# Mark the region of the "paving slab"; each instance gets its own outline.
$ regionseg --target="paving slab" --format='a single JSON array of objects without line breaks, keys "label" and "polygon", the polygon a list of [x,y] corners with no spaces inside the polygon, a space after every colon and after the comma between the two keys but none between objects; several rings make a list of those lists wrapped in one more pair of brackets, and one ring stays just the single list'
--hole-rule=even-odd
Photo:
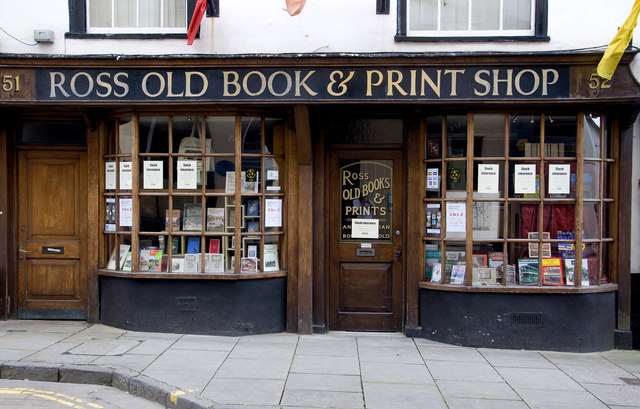
[{"label": "paving slab", "polygon": [[354,408],[363,409],[364,405],[362,391],[354,392],[325,391],[311,390],[285,390],[281,403],[282,406],[296,406],[308,408]]},{"label": "paving slab", "polygon": [[449,409],[529,409],[529,406],[521,400],[510,400],[488,399],[458,398],[451,398],[446,400]]},{"label": "paving slab", "polygon": [[448,361],[426,361],[429,370],[432,376],[436,381],[441,380],[456,380],[498,382],[502,381],[501,377],[491,365],[487,363],[476,363],[474,362],[464,363]]},{"label": "paving slab", "polygon": [[262,379],[240,379],[214,378],[200,395],[217,403],[223,404],[248,405],[253,408],[268,406],[279,406],[285,384],[285,380]]},{"label": "paving slab", "polygon": [[524,389],[537,389],[553,391],[582,391],[585,389],[566,374],[558,369],[517,368],[505,367],[498,367],[496,369],[504,379],[508,383],[517,391]]},{"label": "paving slab", "polygon": [[356,375],[335,375],[313,374],[308,374],[290,373],[286,382],[285,390],[317,390],[326,391],[349,392],[361,392],[362,388],[361,383],[361,377]]},{"label": "paving slab", "polygon": [[353,375],[360,375],[360,371],[359,362],[357,357],[344,357],[324,356],[302,355],[296,355],[293,360],[293,363],[291,367],[291,372],[297,373],[326,374]]},{"label": "paving slab", "polygon": [[359,344],[358,349],[359,358],[361,362],[397,363],[412,364],[424,364],[423,359],[416,347],[399,347],[377,346],[363,346]]},{"label": "paving slab", "polygon": [[367,409],[411,409],[418,408],[422,409],[426,408],[433,409],[447,408],[445,402],[436,386],[424,385],[404,385],[366,382],[363,383],[364,395]]},{"label": "paving slab", "polygon": [[153,361],[143,372],[144,375],[164,382],[171,385],[187,390],[201,391],[208,383],[227,356],[227,352],[215,351],[170,350],[166,352]]},{"label": "paving slab", "polygon": [[566,409],[570,407],[584,409],[604,409],[608,407],[599,399],[587,391],[570,391],[554,390],[535,388],[519,388],[518,392],[523,400],[532,408]]},{"label": "paving slab", "polygon": [[309,355],[330,356],[334,356],[357,357],[358,353],[358,349],[355,339],[351,340],[331,338],[329,339],[305,338],[301,338],[297,345],[296,352],[297,355]]},{"label": "paving slab", "polygon": [[216,378],[256,379],[267,379],[286,380],[288,375],[291,364],[291,359],[236,359],[230,358],[225,360],[215,374]]},{"label": "paving slab", "polygon": [[592,394],[601,401],[610,406],[615,406],[640,407],[640,386],[621,385],[584,384],[584,387]]},{"label": "paving slab", "polygon": [[368,362],[361,362],[362,381],[367,382],[409,384],[436,385],[425,364],[404,364],[390,363]]},{"label": "paving slab", "polygon": [[476,349],[472,348],[450,348],[435,346],[417,346],[420,353],[425,361],[452,361],[467,362],[486,363],[487,361],[483,355]]},{"label": "paving slab", "polygon": [[496,400],[521,400],[509,384],[505,382],[468,381],[458,380],[439,380],[436,382],[442,394],[449,403],[449,398],[483,399]]}]

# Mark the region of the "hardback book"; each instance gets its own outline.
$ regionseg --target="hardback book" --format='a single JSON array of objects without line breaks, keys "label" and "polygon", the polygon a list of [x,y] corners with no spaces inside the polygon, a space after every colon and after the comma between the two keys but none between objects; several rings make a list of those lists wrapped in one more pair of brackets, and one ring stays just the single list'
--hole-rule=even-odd
[{"label": "hardback book", "polygon": [[200,203],[185,203],[184,207],[183,230],[188,231],[198,231],[202,229],[202,207]]},{"label": "hardback book", "polygon": [[185,253],[191,254],[195,254],[200,253],[200,237],[197,237],[191,236],[187,238],[186,250]]},{"label": "hardback book", "polygon": [[174,209],[170,211],[168,208],[165,212],[165,231],[169,231],[169,226],[171,226],[171,231],[180,231],[180,209]]},{"label": "hardback book", "polygon": [[519,277],[518,275],[520,285],[538,285],[538,277],[539,265],[537,257],[536,259],[518,259],[518,269]]},{"label": "hardback book", "polygon": [[220,239],[210,239],[209,242],[209,253],[220,253]]},{"label": "hardback book", "polygon": [[172,258],[171,264],[172,266],[171,268],[171,272],[177,273],[179,272],[183,272],[184,262],[184,258],[180,257],[179,257]]},{"label": "hardback book", "polygon": [[205,272],[214,273],[220,273],[224,272],[224,268],[225,262],[223,254],[213,253],[205,253]]},{"label": "hardback book", "polygon": [[564,285],[564,278],[562,268],[562,259],[558,258],[546,258],[542,260],[543,284],[546,285]]},{"label": "hardback book", "polygon": [[278,244],[265,244],[263,252],[264,252],[264,271],[275,271],[279,270],[278,251]]},{"label": "hardback book", "polygon": [[259,232],[260,230],[260,222],[258,221],[249,221],[247,225],[248,232],[253,233]]},{"label": "hardback book", "polygon": [[174,254],[180,254],[181,252],[181,247],[180,245],[181,241],[181,237],[175,236],[171,238],[171,253]]},{"label": "hardback book", "polygon": [[[574,280],[575,260],[572,258],[564,259],[565,273],[566,280],[566,284],[573,286],[574,284]],[[588,260],[584,257],[581,261],[581,268],[582,272],[581,277],[581,282],[582,286],[589,286],[590,282],[589,283]]]},{"label": "hardback book", "polygon": [[257,200],[249,200],[247,203],[247,216],[258,216],[259,214],[259,201]]},{"label": "hardback book", "polygon": [[185,254],[183,272],[190,273],[197,273],[201,272],[201,259],[200,254]]},{"label": "hardback book", "polygon": [[207,208],[207,224],[206,230],[209,231],[224,232],[224,208]]}]

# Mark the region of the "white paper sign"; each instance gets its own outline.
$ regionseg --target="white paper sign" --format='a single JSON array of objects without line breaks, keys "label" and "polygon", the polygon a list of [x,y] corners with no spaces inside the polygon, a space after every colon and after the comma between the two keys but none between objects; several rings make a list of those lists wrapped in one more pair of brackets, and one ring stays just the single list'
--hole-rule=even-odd
[{"label": "white paper sign", "polygon": [[499,193],[499,164],[478,164],[478,193],[490,193],[494,194]]},{"label": "white paper sign", "polygon": [[198,162],[191,160],[179,160],[177,163],[177,189],[197,189],[197,170]]},{"label": "white paper sign", "polygon": [[119,203],[119,223],[120,227],[128,227],[132,226],[133,214],[132,198],[120,198]]},{"label": "white paper sign", "polygon": [[379,235],[379,219],[352,219],[352,238],[372,239],[378,239]]},{"label": "white paper sign", "polygon": [[279,178],[279,171],[277,170],[267,170],[267,180],[278,180]]},{"label": "white paper sign", "polygon": [[265,227],[282,227],[282,199],[265,199]]},{"label": "white paper sign", "polygon": [[144,189],[163,189],[163,161],[144,161],[143,186]]},{"label": "white paper sign", "polygon": [[116,190],[116,162],[105,162],[105,189],[110,190]]},{"label": "white paper sign", "polygon": [[466,232],[466,202],[446,202],[446,230],[449,234],[449,232]]},{"label": "white paper sign", "polygon": [[524,164],[515,164],[514,187],[514,194],[536,194],[536,165],[534,164],[522,165]]},{"label": "white paper sign", "polygon": [[439,190],[439,169],[437,168],[428,168],[427,171],[427,190]]},{"label": "white paper sign", "polygon": [[132,162],[120,162],[120,190],[132,190]]},{"label": "white paper sign", "polygon": [[568,164],[558,165],[550,164],[549,169],[548,194],[570,194],[570,165]]}]

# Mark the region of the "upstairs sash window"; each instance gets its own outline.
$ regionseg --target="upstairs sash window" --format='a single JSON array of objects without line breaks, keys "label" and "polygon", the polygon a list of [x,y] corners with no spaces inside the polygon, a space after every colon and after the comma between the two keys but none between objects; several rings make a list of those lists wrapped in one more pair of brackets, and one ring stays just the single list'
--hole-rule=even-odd
[{"label": "upstairs sash window", "polygon": [[87,33],[139,33],[150,34],[157,33],[161,34],[168,33],[185,33],[188,23],[187,0],[87,0]]}]

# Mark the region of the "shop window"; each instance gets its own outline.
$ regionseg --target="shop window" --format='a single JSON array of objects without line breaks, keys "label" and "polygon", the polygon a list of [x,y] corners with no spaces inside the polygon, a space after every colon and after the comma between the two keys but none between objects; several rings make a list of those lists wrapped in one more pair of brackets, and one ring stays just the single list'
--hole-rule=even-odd
[{"label": "shop window", "polygon": [[460,39],[489,41],[494,40],[547,40],[546,31],[547,0],[399,0],[400,30],[396,40],[418,40],[431,41]]},{"label": "shop window", "polygon": [[186,0],[90,0],[86,1],[87,9],[87,33],[130,33],[137,32],[148,33],[152,32],[163,33],[184,33],[187,26],[187,13]]},{"label": "shop window", "polygon": [[[616,168],[615,146],[610,139],[611,124],[603,117],[593,114],[564,115],[534,114],[470,114],[430,117],[425,120],[424,162],[425,180],[425,211],[424,249],[425,281],[436,284],[478,286],[539,286],[544,288],[597,286],[608,283],[616,249],[614,226],[616,210],[614,192],[608,181]],[[575,271],[581,271],[579,279],[573,276]]]},{"label": "shop window", "polygon": [[284,180],[284,122],[279,119],[257,116],[250,117],[230,116],[137,116],[129,118],[121,118],[108,124],[103,147],[104,158],[105,252],[107,270],[158,273],[213,274],[256,273],[278,271],[284,268],[283,252],[284,238],[283,222]]}]

